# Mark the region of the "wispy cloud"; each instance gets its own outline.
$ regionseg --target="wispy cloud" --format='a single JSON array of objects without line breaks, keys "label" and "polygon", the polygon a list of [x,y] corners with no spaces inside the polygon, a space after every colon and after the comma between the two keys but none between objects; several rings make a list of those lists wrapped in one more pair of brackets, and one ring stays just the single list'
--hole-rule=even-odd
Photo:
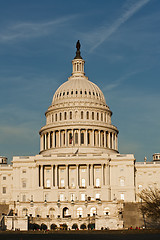
[{"label": "wispy cloud", "polygon": [[123,24],[129,19],[144,6],[151,0],[138,0],[136,3],[132,1],[131,1],[127,3],[131,3],[125,6],[125,8],[127,10],[123,10],[123,12],[119,18],[115,20],[115,22],[108,28],[107,26],[103,26],[97,31],[92,32],[86,35],[86,39],[93,42],[94,40],[94,45],[91,49],[90,52],[92,52],[100,45],[109,38],[112,34],[116,32],[122,24]]},{"label": "wispy cloud", "polygon": [[0,42],[9,42],[15,40],[27,39],[32,38],[48,35],[48,34],[52,33],[68,22],[76,16],[74,15],[70,15],[72,16],[67,16],[56,19],[51,21],[45,22],[36,23],[32,22],[26,22],[16,23],[9,26],[3,31],[0,32]]},{"label": "wispy cloud", "polygon": [[129,79],[129,77],[136,75],[136,74],[144,71],[145,70],[137,70],[127,73],[123,76],[119,78],[112,83],[111,84],[107,84],[103,89],[103,92],[108,91],[110,91],[115,88],[119,87],[122,83],[128,79]]}]

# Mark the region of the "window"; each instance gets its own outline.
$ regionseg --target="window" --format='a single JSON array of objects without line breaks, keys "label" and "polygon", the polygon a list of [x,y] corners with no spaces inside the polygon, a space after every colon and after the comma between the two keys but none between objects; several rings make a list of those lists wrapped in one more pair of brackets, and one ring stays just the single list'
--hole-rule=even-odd
[{"label": "window", "polygon": [[2,189],[2,193],[5,194],[6,194],[6,187],[3,187]]},{"label": "window", "polygon": [[76,96],[78,93],[78,91],[76,91]]},{"label": "window", "polygon": [[94,120],[94,112],[92,112],[92,120]]},{"label": "window", "polygon": [[97,113],[97,120],[99,120],[99,113]]},{"label": "window", "polygon": [[71,91],[71,95],[73,95],[73,91]]},{"label": "window", "polygon": [[125,184],[124,183],[124,179],[122,177],[120,180],[120,186],[124,186]]},{"label": "window", "polygon": [[81,133],[81,144],[84,144],[84,133]]},{"label": "window", "polygon": [[60,201],[64,201],[64,194],[61,193],[60,196]]},{"label": "window", "polygon": [[98,193],[96,193],[96,197],[94,198],[99,199],[100,199],[100,194]]},{"label": "window", "polygon": [[62,120],[62,113],[60,113],[60,120]]},{"label": "window", "polygon": [[22,182],[22,188],[26,188],[26,181],[24,179]]},{"label": "window", "polygon": [[121,193],[120,196],[121,200],[124,200],[124,193]]},{"label": "window", "polygon": [[68,113],[64,112],[64,120],[68,119],[67,118],[67,114]]},{"label": "window", "polygon": [[80,94],[82,94],[82,91],[80,91]]},{"label": "window", "polygon": [[77,217],[83,217],[83,210],[80,206],[78,209],[77,207]]},{"label": "window", "polygon": [[25,202],[26,202],[26,195],[23,195],[22,197],[22,201]]},{"label": "window", "polygon": [[75,144],[78,144],[78,133],[75,133]]},{"label": "window", "polygon": [[22,173],[25,174],[26,172],[25,168],[23,171],[22,169]]},{"label": "window", "polygon": [[83,119],[83,111],[81,111],[81,119]]},{"label": "window", "polygon": [[57,121],[57,114],[55,114],[55,121]]},{"label": "window", "polygon": [[47,179],[46,182],[46,187],[49,188],[50,188],[50,179]]},{"label": "window", "polygon": [[60,187],[64,187],[64,180],[65,179],[61,178],[60,183]]},{"label": "window", "polygon": [[89,112],[87,110],[86,114],[86,118],[89,119]]},{"label": "window", "polygon": [[96,178],[96,187],[100,187],[100,179],[98,178]]},{"label": "window", "polygon": [[90,216],[96,215],[96,208],[94,207],[93,206],[90,210]]},{"label": "window", "polygon": [[110,215],[110,211],[108,207],[104,208],[104,215]]},{"label": "window", "polygon": [[85,180],[86,179],[82,178],[81,183],[82,187],[85,187]]},{"label": "window", "polygon": [[72,119],[72,112],[70,112],[70,119]]},{"label": "window", "polygon": [[3,180],[6,180],[6,176],[3,176]]},{"label": "window", "polygon": [[85,194],[83,192],[81,195],[81,201],[85,201]]},{"label": "window", "polygon": [[23,208],[22,213],[23,216],[27,216],[28,212],[28,209],[27,208]]},{"label": "window", "polygon": [[103,113],[101,113],[101,121],[103,121]]}]

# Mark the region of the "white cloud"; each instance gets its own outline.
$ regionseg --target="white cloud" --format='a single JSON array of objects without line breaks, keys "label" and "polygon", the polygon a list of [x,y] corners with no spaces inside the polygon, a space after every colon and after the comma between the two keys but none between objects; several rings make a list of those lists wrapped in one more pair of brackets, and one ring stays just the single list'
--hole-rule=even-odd
[{"label": "white cloud", "polygon": [[98,31],[91,32],[85,36],[86,40],[92,42],[92,44],[94,44],[90,51],[91,52],[92,52],[100,45],[109,38],[112,34],[116,32],[122,24],[123,24],[137,12],[151,0],[141,0],[134,3],[130,2],[129,6],[125,7],[128,9],[124,10],[123,11],[123,12],[119,18],[115,20],[115,21],[110,27],[106,26],[102,26]]},{"label": "white cloud", "polygon": [[0,34],[0,42],[9,42],[15,40],[25,39],[38,37],[47,35],[54,32],[62,26],[63,26],[69,21],[75,17],[75,15],[71,15],[73,16],[68,16],[56,19],[51,21],[45,22],[36,23],[32,22],[28,22],[16,23],[9,26],[2,32],[1,30]]}]

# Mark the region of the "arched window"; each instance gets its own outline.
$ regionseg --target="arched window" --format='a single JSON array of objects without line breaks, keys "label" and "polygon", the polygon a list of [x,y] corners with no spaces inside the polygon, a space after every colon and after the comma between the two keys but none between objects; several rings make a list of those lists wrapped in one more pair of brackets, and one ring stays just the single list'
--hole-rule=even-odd
[{"label": "arched window", "polygon": [[57,114],[55,114],[55,121],[57,121]]},{"label": "arched window", "polygon": [[67,114],[68,113],[64,112],[64,120],[68,119],[67,118]]},{"label": "arched window", "polygon": [[81,111],[81,119],[83,119],[83,111]]},{"label": "arched window", "polygon": [[83,217],[83,211],[82,207],[78,207],[80,208],[77,208],[77,217],[80,218],[78,217]]},{"label": "arched window", "polygon": [[27,216],[28,212],[28,209],[27,208],[23,208],[22,213],[23,216]]},{"label": "arched window", "polygon": [[110,133],[110,147],[112,150],[113,145],[112,147],[112,133]]},{"label": "arched window", "polygon": [[62,113],[60,113],[60,122],[62,119]]},{"label": "arched window", "polygon": [[96,215],[96,208],[94,207],[93,206],[90,210],[90,216]]},{"label": "arched window", "polygon": [[82,131],[81,136],[81,144],[84,144],[84,133]]},{"label": "arched window", "polygon": [[108,207],[105,207],[103,212],[105,213],[103,214],[109,216],[110,215],[110,211]]},{"label": "arched window", "polygon": [[49,211],[49,216],[50,218],[54,218],[55,209],[54,208],[50,208]]},{"label": "arched window", "polygon": [[70,119],[72,119],[72,112],[70,112]]},{"label": "arched window", "polygon": [[92,120],[94,120],[94,112],[92,112]]},{"label": "arched window", "polygon": [[103,113],[101,113],[101,121],[103,121]]},{"label": "arched window", "polygon": [[99,120],[99,113],[97,113],[97,120]]},{"label": "arched window", "polygon": [[75,136],[75,144],[78,144],[78,133],[76,131]]},{"label": "arched window", "polygon": [[89,119],[89,112],[87,110],[86,114],[86,118]]},{"label": "arched window", "polygon": [[98,178],[96,178],[96,187],[100,187],[100,179]]}]

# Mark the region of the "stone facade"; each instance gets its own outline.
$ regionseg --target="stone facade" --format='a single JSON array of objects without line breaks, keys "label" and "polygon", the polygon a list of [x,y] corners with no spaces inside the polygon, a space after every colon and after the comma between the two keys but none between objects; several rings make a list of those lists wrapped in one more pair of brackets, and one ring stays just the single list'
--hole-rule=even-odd
[{"label": "stone facade", "polygon": [[13,211],[17,218],[22,218],[27,215],[33,218],[35,221],[44,222],[48,225],[53,223],[58,226],[65,223],[71,228],[73,223],[77,223],[78,227],[82,224],[94,223],[96,229],[107,228],[116,229],[124,227],[121,215],[124,202],[135,202],[140,200],[135,195],[142,189],[149,186],[154,186],[159,187],[160,183],[160,162],[159,164],[160,154],[154,154],[152,163],[136,163],[133,154],[120,154],[118,151],[118,129],[112,124],[111,119],[112,113],[105,101],[104,95],[100,89],[85,76],[84,69],[84,65],[85,61],[80,57],[76,58],[72,61],[73,69],[72,76],[58,88],[53,97],[52,103],[45,114],[46,116],[46,125],[40,129],[40,153],[35,156],[27,156],[13,157],[12,165],[7,165],[6,158],[0,156],[0,199],[1,203],[7,203]]}]

